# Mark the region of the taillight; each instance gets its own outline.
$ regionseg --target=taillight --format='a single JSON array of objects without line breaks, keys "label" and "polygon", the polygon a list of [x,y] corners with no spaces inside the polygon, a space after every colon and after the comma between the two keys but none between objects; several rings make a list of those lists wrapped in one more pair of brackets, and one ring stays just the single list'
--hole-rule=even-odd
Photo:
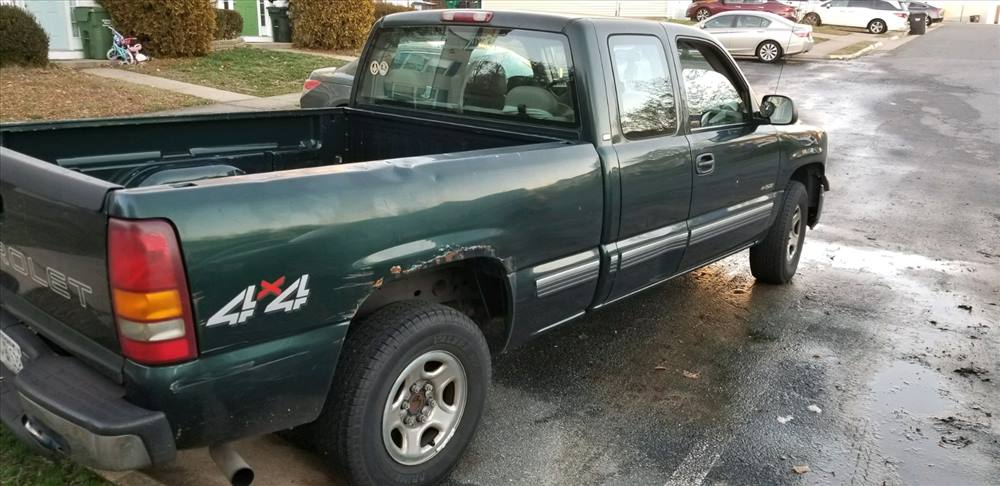
[{"label": "taillight", "polygon": [[901,12],[896,12],[895,15],[901,18],[906,19],[908,15],[907,13]]},{"label": "taillight", "polygon": [[793,30],[793,32],[796,36],[803,37],[809,37],[811,33],[811,31],[805,30]]},{"label": "taillight", "polygon": [[441,13],[441,20],[448,22],[468,22],[487,23],[491,21],[493,17],[493,12],[480,10],[474,11],[466,11],[446,10]]},{"label": "taillight", "polygon": [[309,91],[319,86],[322,83],[318,80],[312,79],[306,79],[303,85],[303,90],[305,91]]},{"label": "taillight", "polygon": [[124,220],[111,218],[108,227],[108,263],[113,307],[122,351],[125,357],[139,363],[153,365],[170,364],[193,359],[198,355],[186,276],[176,234],[171,224],[164,220]]}]

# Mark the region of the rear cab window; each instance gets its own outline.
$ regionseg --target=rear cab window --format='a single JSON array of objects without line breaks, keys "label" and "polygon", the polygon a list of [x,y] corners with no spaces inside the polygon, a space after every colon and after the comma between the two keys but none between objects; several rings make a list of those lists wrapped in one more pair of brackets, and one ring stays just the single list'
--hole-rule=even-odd
[{"label": "rear cab window", "polygon": [[360,67],[362,75],[357,96],[357,104],[392,106],[422,111],[432,111],[561,127],[574,127],[578,125],[571,56],[567,37],[557,33],[505,28],[456,25],[440,26],[409,26],[386,28],[378,33],[365,66]]},{"label": "rear cab window", "polygon": [[676,111],[675,98],[666,61],[664,48],[659,38],[649,35],[612,35],[608,39],[619,109],[619,118],[622,134],[627,138],[632,140],[662,135],[670,135],[675,133],[678,125]]}]

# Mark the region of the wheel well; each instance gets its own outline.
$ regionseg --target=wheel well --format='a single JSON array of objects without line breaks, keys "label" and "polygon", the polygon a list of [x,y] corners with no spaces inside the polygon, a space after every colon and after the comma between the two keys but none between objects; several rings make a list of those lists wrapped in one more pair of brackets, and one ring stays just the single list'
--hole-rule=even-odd
[{"label": "wheel well", "polygon": [[472,258],[412,273],[385,283],[371,294],[360,307],[353,320],[357,322],[386,305],[403,300],[420,300],[438,303],[454,308],[471,318],[480,327],[489,345],[491,353],[500,353],[506,345],[510,322],[511,294],[502,262],[486,258]]},{"label": "wheel well", "polygon": [[824,166],[820,163],[814,163],[801,166],[791,175],[790,180],[798,181],[804,185],[808,194],[808,217],[807,221],[810,227],[813,227],[817,222],[821,193],[824,190],[822,186],[822,178],[824,175]]},{"label": "wheel well", "polygon": [[873,18],[867,25],[867,26],[869,29],[873,22],[879,21],[882,22],[883,25],[886,25],[886,23],[883,19],[879,18]]}]

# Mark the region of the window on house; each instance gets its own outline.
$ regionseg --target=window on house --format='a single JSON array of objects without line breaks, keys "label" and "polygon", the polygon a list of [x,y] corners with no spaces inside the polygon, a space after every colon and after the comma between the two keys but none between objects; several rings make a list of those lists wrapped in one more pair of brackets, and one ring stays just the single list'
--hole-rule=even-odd
[{"label": "window on house", "polygon": [[258,0],[259,24],[259,26],[264,27],[266,26],[266,17],[267,13],[266,9],[265,0]]}]

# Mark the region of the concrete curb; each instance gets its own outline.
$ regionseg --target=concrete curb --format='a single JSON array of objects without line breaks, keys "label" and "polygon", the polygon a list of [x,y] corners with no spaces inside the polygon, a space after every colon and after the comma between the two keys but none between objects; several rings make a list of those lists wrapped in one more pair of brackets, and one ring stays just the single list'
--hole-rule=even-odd
[{"label": "concrete curb", "polygon": [[855,59],[877,49],[882,45],[882,41],[878,41],[860,50],[850,54],[838,55],[829,55],[827,59],[836,60],[850,60]]}]

